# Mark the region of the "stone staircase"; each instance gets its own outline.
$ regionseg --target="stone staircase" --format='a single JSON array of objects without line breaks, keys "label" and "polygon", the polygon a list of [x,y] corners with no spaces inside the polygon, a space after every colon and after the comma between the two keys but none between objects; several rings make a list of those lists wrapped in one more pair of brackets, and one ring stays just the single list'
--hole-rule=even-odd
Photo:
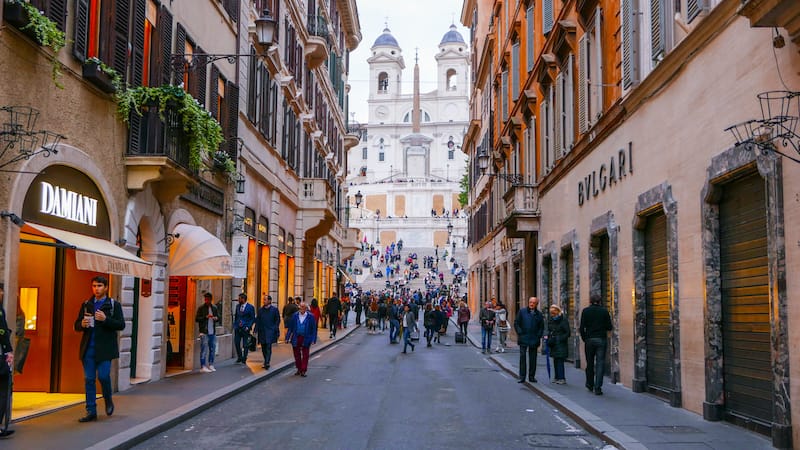
[{"label": "stone staircase", "polygon": [[[410,248],[404,247],[400,254],[403,259],[407,258],[411,253],[417,253],[417,262],[420,266],[419,269],[420,277],[405,284],[405,286],[410,288],[412,292],[415,290],[425,291],[424,277],[430,269],[425,268],[423,263],[425,256],[434,256],[435,250],[431,248]],[[375,278],[368,268],[362,268],[363,273],[354,277],[356,281],[363,290],[380,290],[385,288],[386,284],[385,269],[386,265],[378,263],[377,270],[381,270],[385,276],[380,278]],[[439,270],[444,273],[444,280],[446,284],[452,284],[454,276],[450,272],[451,267],[450,258],[454,257],[456,262],[461,266],[466,263],[467,254],[466,249],[461,248],[457,248],[453,256],[449,253],[452,249],[448,248],[448,254],[445,260],[442,259],[442,251],[440,248],[438,264]],[[361,268],[361,261],[370,254],[356,251],[354,259],[354,265]],[[403,279],[402,272],[407,266],[402,262],[400,263],[401,275],[390,278],[392,283]],[[465,288],[462,283],[462,292],[465,292]]]}]

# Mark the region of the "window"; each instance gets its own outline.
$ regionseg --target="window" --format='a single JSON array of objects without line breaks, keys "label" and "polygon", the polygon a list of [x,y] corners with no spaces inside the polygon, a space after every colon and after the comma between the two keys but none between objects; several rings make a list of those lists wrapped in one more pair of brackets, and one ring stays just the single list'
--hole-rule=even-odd
[{"label": "window", "polygon": [[428,112],[423,112],[424,119],[422,120],[425,122],[431,122],[431,117]]},{"label": "window", "polygon": [[388,74],[385,72],[381,72],[378,77],[378,92],[381,93],[386,93],[388,90],[389,81],[388,80]]},{"label": "window", "polygon": [[152,43],[156,28],[158,7],[153,0],[147,0],[146,18],[144,24],[144,39],[142,76],[142,86],[150,86],[150,72],[151,62],[153,55]]},{"label": "window", "polygon": [[540,106],[539,122],[540,126],[540,147],[543,153],[543,172],[547,173],[551,170],[555,163],[555,155],[553,141],[553,130],[554,126],[553,121],[553,89],[549,86],[543,86],[543,100]]},{"label": "window", "polygon": [[517,41],[513,43],[511,55],[512,59],[511,70],[512,70],[511,79],[511,91],[512,99],[515,101],[519,98],[519,86],[520,88],[519,75],[520,43]]},{"label": "window", "polygon": [[404,124],[405,123],[409,123],[410,122],[410,118],[411,114],[409,111],[408,113],[406,113],[403,119]]},{"label": "window", "polygon": [[526,28],[527,32],[526,43],[526,61],[527,71],[532,71],[535,62],[534,55],[534,16],[534,7],[532,3],[526,10]]},{"label": "window", "polygon": [[554,25],[554,9],[553,0],[543,0],[542,5],[542,12],[543,16],[542,21],[542,32],[547,35],[552,29]]},{"label": "window", "polygon": [[572,68],[574,59],[573,55],[569,55],[566,62],[557,78],[557,87],[556,91],[557,105],[557,120],[556,129],[558,130],[556,155],[563,156],[571,150],[574,138],[573,123],[573,95]]},{"label": "window", "polygon": [[381,162],[385,161],[385,155],[383,147],[381,147],[379,151],[379,156],[378,160]]},{"label": "window", "polygon": [[501,75],[501,104],[502,122],[508,121],[508,71],[504,70]]},{"label": "window", "polygon": [[24,287],[20,289],[19,300],[20,308],[24,311],[25,317],[24,329],[26,330],[37,331],[38,302],[39,298],[39,287]]},{"label": "window", "polygon": [[363,148],[362,149],[362,160],[367,160],[368,158],[368,149],[369,148],[365,147]]},{"label": "window", "polygon": [[448,159],[450,160],[454,160],[454,149],[449,149],[448,152]]},{"label": "window", "polygon": [[579,128],[581,132],[585,132],[599,119],[603,111],[603,72],[602,49],[602,17],[601,10],[598,6],[593,20],[589,22],[591,26],[579,41]]},{"label": "window", "polygon": [[447,91],[457,91],[457,86],[456,84],[457,80],[457,72],[453,69],[448,69],[446,73],[446,87]]},{"label": "window", "polygon": [[672,32],[671,28],[672,16],[674,10],[671,0],[650,0],[650,26],[651,54],[652,66],[655,67],[672,48]]},{"label": "window", "polygon": [[639,66],[638,61],[639,54],[638,49],[638,15],[635,9],[636,4],[635,0],[622,0],[621,9],[622,47],[622,85],[623,89],[627,89],[639,82],[638,70]]}]

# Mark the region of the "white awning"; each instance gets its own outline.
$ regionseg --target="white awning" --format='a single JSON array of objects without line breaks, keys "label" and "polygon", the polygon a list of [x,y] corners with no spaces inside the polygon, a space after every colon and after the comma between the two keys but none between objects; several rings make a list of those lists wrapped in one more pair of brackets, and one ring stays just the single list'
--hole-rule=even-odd
[{"label": "white awning", "polygon": [[202,227],[185,224],[178,224],[172,232],[174,239],[170,247],[168,271],[170,276],[188,276],[194,278],[233,278],[232,260],[231,256],[221,241]]},{"label": "white awning", "polygon": [[145,279],[152,279],[152,264],[141,259],[108,241],[80,234],[33,223],[25,222],[31,227],[76,250],[76,262],[78,270],[83,270],[121,275],[127,275]]}]

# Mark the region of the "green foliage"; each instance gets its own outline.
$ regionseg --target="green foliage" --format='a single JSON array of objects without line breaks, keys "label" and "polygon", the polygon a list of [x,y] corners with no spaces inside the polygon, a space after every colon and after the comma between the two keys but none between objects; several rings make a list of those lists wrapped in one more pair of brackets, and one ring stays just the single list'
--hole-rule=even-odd
[{"label": "green foliage", "polygon": [[120,118],[127,123],[132,112],[142,115],[143,108],[150,107],[156,107],[162,120],[164,111],[170,109],[175,111],[180,118],[183,129],[187,134],[190,151],[190,159],[189,164],[192,169],[198,170],[203,166],[203,155],[213,158],[224,138],[221,126],[194,98],[179,87],[170,85],[156,87],[147,87],[141,86],[117,90],[117,111]]},{"label": "green foliage", "polygon": [[467,167],[459,183],[461,188],[458,198],[458,200],[462,207],[463,208],[467,206],[469,202],[469,188],[470,190],[469,181],[469,165],[467,162]]},{"label": "green foliage", "polygon": [[236,173],[236,163],[232,160],[227,152],[219,150],[214,153],[213,160],[214,168],[222,172],[232,175]]},{"label": "green foliage", "polygon": [[95,57],[87,58],[84,64],[93,63],[97,65],[100,70],[110,78],[113,86],[116,92],[120,92],[122,85],[122,79],[120,74],[114,69],[107,65],[99,59]]},{"label": "green foliage", "polygon": [[61,74],[61,65],[57,58],[57,54],[66,44],[66,40],[65,33],[59,30],[54,22],[47,17],[32,4],[21,0],[10,0],[10,4],[20,4],[25,10],[29,19],[29,23],[23,29],[32,31],[41,45],[51,49],[53,53],[51,60],[52,72],[52,79],[57,87],[63,89],[63,85],[58,80]]}]

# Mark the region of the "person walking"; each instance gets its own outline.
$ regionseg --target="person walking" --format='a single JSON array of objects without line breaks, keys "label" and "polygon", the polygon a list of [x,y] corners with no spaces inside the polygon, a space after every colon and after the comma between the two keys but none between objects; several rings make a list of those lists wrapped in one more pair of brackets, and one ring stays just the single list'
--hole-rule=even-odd
[{"label": "person walking", "polygon": [[441,304],[437,303],[434,308],[435,325],[435,329],[434,342],[436,343],[440,343],[440,338],[442,334],[442,329],[443,323],[447,320],[445,314],[441,308]]},{"label": "person walking", "polygon": [[582,310],[579,328],[581,339],[584,343],[584,348],[586,363],[586,388],[598,395],[603,395],[602,386],[604,373],[605,357],[607,349],[607,334],[613,328],[609,312],[602,304],[602,297],[598,292],[590,296],[590,305]]},{"label": "person walking", "polygon": [[355,320],[355,324],[360,326],[361,322],[361,316],[364,306],[364,304],[359,296],[356,296],[356,300],[354,306],[354,310],[356,315]]},{"label": "person walking", "polygon": [[[316,298],[312,298],[309,310],[314,317],[316,322],[319,323],[322,315],[322,312],[319,306],[318,301]],[[288,318],[284,317],[284,323],[288,322]]]},{"label": "person walking", "polygon": [[479,319],[481,325],[482,335],[482,353],[491,352],[491,342],[496,320],[496,315],[492,307],[492,301],[486,301],[484,307],[480,310]]},{"label": "person walking", "polygon": [[281,315],[283,319],[283,324],[288,323],[289,320],[294,314],[298,310],[298,306],[292,297],[288,297],[287,302],[284,306],[282,310]]},{"label": "person walking", "polygon": [[330,334],[330,339],[335,339],[338,323],[339,314],[341,310],[341,302],[335,294],[328,300],[327,307],[327,312]]},{"label": "person walking", "polygon": [[280,326],[281,318],[277,308],[272,304],[273,298],[269,295],[263,293],[263,300],[262,307],[259,309],[255,324],[255,328],[262,353],[264,361],[262,367],[269,370],[272,352],[272,345],[278,342],[280,334]]},{"label": "person walking", "polygon": [[411,346],[412,353],[415,349],[415,346],[411,340],[411,335],[413,331],[418,331],[418,327],[416,319],[416,316],[407,303],[404,307],[403,324],[404,322],[403,335],[404,341],[403,352],[405,355],[408,346]]},{"label": "person walking", "polygon": [[398,332],[399,334],[400,319],[402,316],[402,311],[396,301],[395,301],[389,310],[390,338],[390,344],[397,344]]},{"label": "person walking", "polygon": [[504,305],[498,301],[495,306],[494,310],[496,317],[496,325],[498,333],[498,345],[495,351],[498,352],[505,352],[508,333],[510,330],[510,325],[508,321],[508,313]]},{"label": "person walking", "polygon": [[349,311],[351,306],[349,299],[345,297],[340,303],[341,310],[339,315],[341,318],[340,324],[342,328],[347,328]]},{"label": "person walking", "polygon": [[317,326],[312,315],[307,312],[307,306],[305,302],[301,300],[298,310],[286,324],[287,331],[285,341],[292,345],[296,369],[295,375],[299,375],[305,378],[308,367],[310,348],[312,344],[316,343],[317,337]]},{"label": "person walking", "polygon": [[381,334],[385,333],[386,326],[386,322],[388,317],[388,308],[385,299],[382,297],[379,302],[378,307],[378,318],[379,326]]},{"label": "person walking", "polygon": [[234,343],[237,356],[236,363],[246,364],[252,327],[255,320],[255,309],[252,304],[247,303],[247,295],[241,292],[238,296],[238,304],[236,308],[233,324],[234,324]]},{"label": "person walking", "polygon": [[461,301],[460,304],[457,315],[457,321],[459,329],[462,334],[466,338],[467,334],[468,324],[471,319],[471,312],[469,308],[465,302]]},{"label": "person walking", "polygon": [[544,319],[542,314],[538,309],[539,300],[535,297],[530,297],[528,301],[528,307],[520,310],[514,323],[514,327],[518,337],[518,344],[520,348],[519,377],[519,383],[525,382],[527,373],[529,382],[537,382],[535,377],[537,360],[537,352],[543,335],[544,327]]},{"label": "person walking", "polygon": [[436,314],[432,307],[431,303],[427,303],[425,306],[425,311],[423,317],[423,323],[425,330],[424,336],[425,336],[427,343],[427,347],[432,347],[431,342],[435,335],[437,331],[436,324],[437,321]]},{"label": "person walking", "polygon": [[96,380],[100,381],[105,407],[105,411],[108,416],[112,415],[114,411],[110,371],[112,359],[119,359],[118,332],[126,328],[121,304],[108,296],[108,279],[103,276],[95,276],[91,281],[93,296],[81,304],[74,325],[75,331],[82,333],[79,355],[84,369],[86,408],[86,415],[77,421],[83,423],[97,420],[96,401]]},{"label": "person walking", "polygon": [[0,428],[0,437],[6,437],[11,435],[16,431],[4,427],[6,416],[11,414],[11,408],[9,402],[9,383],[11,383],[12,371],[14,364],[14,356],[11,341],[11,331],[8,326],[4,305],[4,284],[0,282]]},{"label": "person walking", "polygon": [[195,320],[198,325],[198,332],[200,340],[200,353],[201,371],[207,373],[216,371],[214,364],[216,345],[215,327],[220,320],[220,316],[218,308],[213,303],[213,298],[211,292],[204,292],[204,304],[197,309]]},{"label": "person walking", "polygon": [[553,359],[555,374],[553,382],[559,384],[566,384],[565,375],[565,361],[568,355],[568,341],[570,334],[570,329],[569,324],[560,307],[554,304],[549,307],[548,334],[546,340],[546,344],[549,349],[550,355]]}]

